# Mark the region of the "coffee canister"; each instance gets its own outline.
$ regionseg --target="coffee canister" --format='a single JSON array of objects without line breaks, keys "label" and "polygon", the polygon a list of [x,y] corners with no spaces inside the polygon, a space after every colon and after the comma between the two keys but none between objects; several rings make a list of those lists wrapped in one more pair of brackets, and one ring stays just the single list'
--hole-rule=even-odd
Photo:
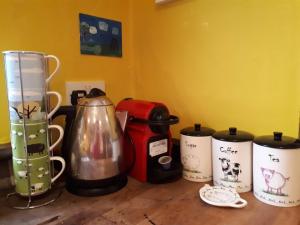
[{"label": "coffee canister", "polygon": [[210,128],[203,127],[199,124],[195,124],[194,127],[188,127],[181,130],[180,142],[181,156],[181,161],[183,165],[183,178],[187,180],[198,182],[204,182],[212,180],[212,164],[211,141],[211,136],[216,131]]},{"label": "coffee canister", "polygon": [[235,188],[239,192],[246,192],[252,190],[252,143],[254,136],[248,132],[237,130],[237,128],[232,127],[227,130],[217,132],[213,134],[212,143],[213,174],[213,179],[214,185],[227,187],[231,188]]},{"label": "coffee canister", "polygon": [[254,194],[256,198],[265,203],[276,206],[284,207],[288,207],[300,205],[300,150],[300,144],[298,139],[286,136],[282,136],[282,132],[274,132],[274,135],[256,137],[254,140],[253,149],[253,184]]}]

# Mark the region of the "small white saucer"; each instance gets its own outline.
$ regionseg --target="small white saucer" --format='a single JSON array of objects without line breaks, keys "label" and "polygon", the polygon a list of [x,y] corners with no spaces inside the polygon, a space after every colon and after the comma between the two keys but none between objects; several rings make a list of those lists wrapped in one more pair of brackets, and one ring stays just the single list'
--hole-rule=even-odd
[{"label": "small white saucer", "polygon": [[207,184],[205,184],[199,191],[200,198],[205,202],[212,205],[216,206],[225,207],[242,208],[246,206],[247,205],[247,201],[241,198],[235,189],[219,186],[211,186]]}]

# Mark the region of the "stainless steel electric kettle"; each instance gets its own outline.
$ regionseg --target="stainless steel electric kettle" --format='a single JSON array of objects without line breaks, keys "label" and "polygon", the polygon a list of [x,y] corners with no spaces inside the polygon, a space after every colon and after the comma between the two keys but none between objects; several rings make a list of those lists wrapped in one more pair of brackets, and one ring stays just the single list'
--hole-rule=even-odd
[{"label": "stainless steel electric kettle", "polygon": [[[123,155],[123,133],[120,122],[117,118],[122,118],[122,127],[125,127],[127,116],[127,112],[119,112],[117,117],[113,103],[106,97],[104,92],[99,89],[94,88],[83,98],[79,99],[75,117],[74,116],[75,113],[69,113],[69,118],[71,114],[74,119],[67,118],[65,130],[68,129],[64,142],[63,151],[63,155],[66,160],[67,166],[66,189],[73,193],[81,195],[98,195],[110,193],[116,191],[127,184],[126,168]],[[66,113],[58,112],[57,116]]]}]

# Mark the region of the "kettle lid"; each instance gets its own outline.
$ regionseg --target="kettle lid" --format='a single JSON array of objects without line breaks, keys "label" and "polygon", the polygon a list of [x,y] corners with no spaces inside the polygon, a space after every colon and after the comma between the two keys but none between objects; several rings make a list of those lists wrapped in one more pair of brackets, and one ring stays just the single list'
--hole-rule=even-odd
[{"label": "kettle lid", "polygon": [[96,106],[104,106],[113,105],[113,104],[110,99],[107,98],[105,92],[97,88],[93,88],[84,98],[79,99],[78,104],[80,106],[85,106],[89,107]]}]

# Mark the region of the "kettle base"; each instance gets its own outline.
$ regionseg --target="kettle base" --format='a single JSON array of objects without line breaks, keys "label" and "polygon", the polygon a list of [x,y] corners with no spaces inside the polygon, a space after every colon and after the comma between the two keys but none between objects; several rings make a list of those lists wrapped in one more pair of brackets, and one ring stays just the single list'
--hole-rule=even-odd
[{"label": "kettle base", "polygon": [[126,175],[118,175],[116,176],[111,178],[100,180],[83,180],[77,179],[70,177],[67,178],[66,183],[66,189],[71,193],[76,195],[85,196],[99,196],[109,194],[117,191],[124,187],[127,183],[128,180]]}]

